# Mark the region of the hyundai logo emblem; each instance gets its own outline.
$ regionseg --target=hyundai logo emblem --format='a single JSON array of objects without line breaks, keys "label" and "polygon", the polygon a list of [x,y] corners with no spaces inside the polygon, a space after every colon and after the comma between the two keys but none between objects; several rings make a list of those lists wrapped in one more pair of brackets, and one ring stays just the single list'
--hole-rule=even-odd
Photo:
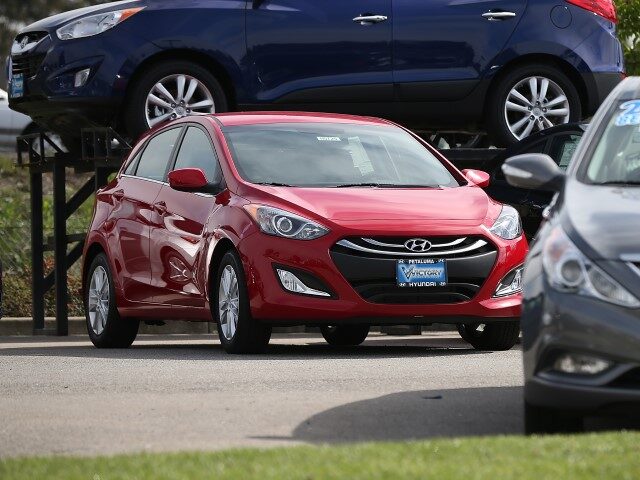
[{"label": "hyundai logo emblem", "polygon": [[405,248],[413,252],[426,252],[430,250],[432,246],[431,242],[425,239],[419,238],[414,238],[409,240],[404,243]]}]

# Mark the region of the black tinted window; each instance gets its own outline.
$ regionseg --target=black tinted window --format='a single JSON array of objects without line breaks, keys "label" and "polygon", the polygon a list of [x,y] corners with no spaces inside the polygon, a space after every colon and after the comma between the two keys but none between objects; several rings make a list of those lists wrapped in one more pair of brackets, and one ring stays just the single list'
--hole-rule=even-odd
[{"label": "black tinted window", "polygon": [[[516,149],[510,153],[509,157],[512,156],[529,153],[544,153],[545,148],[547,140],[546,137],[542,139],[534,142],[530,145],[524,148],[520,149]],[[502,168],[503,161],[496,170],[495,173],[495,179],[500,180],[506,181]]]},{"label": "black tinted window", "polygon": [[200,168],[205,174],[209,182],[216,183],[220,180],[220,171],[216,155],[207,134],[199,128],[193,127],[189,127],[181,145],[174,168],[177,169],[190,167],[193,168]]},{"label": "black tinted window", "polygon": [[556,136],[553,140],[551,148],[550,155],[562,170],[566,170],[580,140],[583,135],[577,134],[564,134]]},{"label": "black tinted window", "polygon": [[157,135],[150,140],[139,161],[136,175],[142,177],[159,181],[163,181],[168,163],[179,135],[181,128],[176,128]]}]

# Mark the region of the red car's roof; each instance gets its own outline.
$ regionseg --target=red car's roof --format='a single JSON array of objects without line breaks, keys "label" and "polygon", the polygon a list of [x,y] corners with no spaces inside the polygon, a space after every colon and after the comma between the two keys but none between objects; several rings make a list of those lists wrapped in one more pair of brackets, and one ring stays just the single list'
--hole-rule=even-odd
[{"label": "red car's roof", "polygon": [[299,112],[233,112],[211,115],[209,117],[214,117],[225,126],[230,126],[260,124],[289,123],[345,123],[367,125],[389,125],[389,122],[379,118],[329,113]]}]

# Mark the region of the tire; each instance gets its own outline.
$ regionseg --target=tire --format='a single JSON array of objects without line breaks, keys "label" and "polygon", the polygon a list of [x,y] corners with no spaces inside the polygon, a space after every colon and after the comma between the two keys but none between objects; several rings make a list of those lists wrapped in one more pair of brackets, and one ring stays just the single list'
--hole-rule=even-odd
[{"label": "tire", "polygon": [[[203,107],[196,111],[203,113],[218,113],[228,111],[228,102],[224,90],[214,75],[203,67],[196,63],[188,61],[166,61],[153,66],[143,73],[133,86],[124,111],[124,122],[128,135],[135,139],[154,125],[150,125],[147,118],[147,100],[150,93],[155,90],[156,97],[171,107],[172,103],[170,99],[155,89],[156,85],[162,82],[175,100],[175,109],[162,107],[150,104],[149,111],[152,117],[162,112],[160,116],[169,115],[163,122],[191,113],[185,107],[180,110],[177,77],[185,76],[185,85],[183,91],[186,98],[192,78],[200,83],[190,100],[190,104],[213,100],[213,108]],[[202,94],[206,92],[211,98]]]},{"label": "tire", "polygon": [[327,343],[333,346],[357,346],[364,342],[364,341],[368,335],[370,328],[368,325],[345,325],[341,326],[325,326],[321,327],[321,333]]},{"label": "tire", "polygon": [[535,406],[525,402],[524,409],[525,431],[526,435],[539,434],[547,434],[578,433],[584,431],[584,422],[583,417],[572,412],[549,408]]},{"label": "tire", "polygon": [[[211,305],[213,316],[216,321],[220,342],[227,353],[236,354],[263,353],[267,348],[271,335],[271,327],[257,322],[251,316],[244,272],[240,259],[235,251],[229,251],[222,258],[212,286],[212,300]],[[223,282],[223,278],[227,278],[228,284],[228,291]],[[235,297],[236,301],[230,301]],[[234,303],[237,307],[233,307]]]},{"label": "tire", "polygon": [[[84,282],[85,311],[88,333],[93,344],[98,348],[128,348],[136,338],[139,327],[139,321],[121,318],[117,310],[115,290],[109,264],[105,253],[100,253],[93,259]],[[95,290],[102,292],[96,297]],[[107,283],[98,283],[99,276],[102,281]],[[95,308],[99,303],[103,308]],[[101,289],[100,285],[105,285]]]},{"label": "tire", "polygon": [[471,344],[476,350],[487,351],[502,351],[511,349],[516,343],[519,337],[520,329],[519,321],[501,321],[485,324],[481,323],[467,324],[457,324],[458,331],[463,340]]},{"label": "tire", "polygon": [[[510,129],[507,117],[513,126],[531,114],[537,119],[533,121],[534,126],[529,133],[533,133],[541,129],[550,127],[548,121],[555,125],[565,123],[579,121],[582,113],[580,97],[576,88],[571,80],[557,68],[543,64],[534,64],[517,67],[507,73],[499,79],[490,93],[487,105],[486,131],[498,147],[508,147],[520,141]],[[540,109],[536,109],[535,101],[529,105],[519,99],[514,102],[524,108],[532,107],[531,113],[509,110],[508,115],[505,111],[507,101],[512,90],[520,84],[518,91],[523,92],[527,100],[531,100],[533,96],[527,81],[530,77],[538,77],[536,90],[539,98],[542,88],[542,78],[547,80],[547,92],[544,98],[540,100]],[[559,92],[565,93],[566,101],[555,104],[548,111],[543,112],[545,102],[559,98]],[[559,112],[566,108],[570,109],[567,116],[549,115],[551,111]],[[530,118],[515,132],[519,134],[524,134],[529,124]],[[540,128],[540,118],[545,128]],[[522,135],[520,139],[524,138],[528,135]]]}]

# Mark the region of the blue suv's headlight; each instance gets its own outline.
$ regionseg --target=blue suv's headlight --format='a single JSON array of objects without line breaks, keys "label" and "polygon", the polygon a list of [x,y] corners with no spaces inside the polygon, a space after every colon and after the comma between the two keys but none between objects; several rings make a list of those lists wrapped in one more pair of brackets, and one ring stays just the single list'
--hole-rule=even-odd
[{"label": "blue suv's headlight", "polygon": [[143,9],[143,6],[138,8],[134,8],[108,12],[93,15],[81,18],[65,25],[56,31],[58,38],[62,40],[68,40],[82,38],[97,35],[112,28]]}]

